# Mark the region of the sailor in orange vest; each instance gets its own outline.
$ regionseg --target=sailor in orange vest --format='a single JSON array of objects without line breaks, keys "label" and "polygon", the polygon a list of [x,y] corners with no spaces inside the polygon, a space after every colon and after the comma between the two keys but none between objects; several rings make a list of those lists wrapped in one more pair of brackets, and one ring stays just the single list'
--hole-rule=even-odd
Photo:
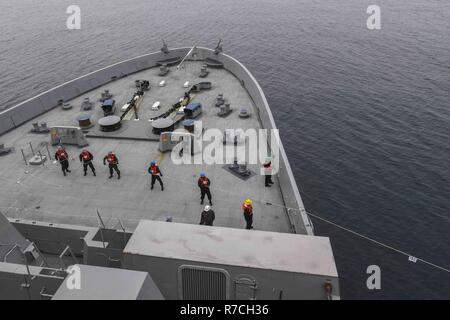
[{"label": "sailor in orange vest", "polygon": [[198,185],[200,189],[201,193],[201,203],[199,204],[203,204],[204,202],[205,195],[207,195],[210,205],[212,205],[212,198],[210,190],[211,181],[210,180],[203,171],[200,173],[200,177],[198,180]]},{"label": "sailor in orange vest", "polygon": [[64,176],[66,176],[66,172],[71,172],[69,169],[69,158],[68,154],[65,149],[61,146],[58,146],[57,150],[55,154],[55,159],[60,162],[61,166]]},{"label": "sailor in orange vest", "polygon": [[252,202],[250,199],[246,199],[243,204],[242,207],[242,208],[244,212],[244,218],[246,222],[246,229],[251,230],[249,229],[253,229],[252,222],[253,224],[253,209]]},{"label": "sailor in orange vest", "polygon": [[164,186],[161,177],[163,176],[158,166],[155,161],[151,161],[150,166],[148,170],[148,173],[151,174],[151,190],[153,190],[156,179],[159,183],[162,191],[164,190]]},{"label": "sailor in orange vest", "polygon": [[119,161],[115,154],[113,152],[109,152],[103,159],[103,164],[106,165],[106,161],[108,161],[110,175],[109,178],[110,180],[113,176],[113,170],[116,171],[117,175],[118,175],[118,179],[120,179],[120,171],[118,168]]},{"label": "sailor in orange vest", "polygon": [[85,149],[80,153],[79,158],[80,162],[84,163],[83,164],[84,174],[85,177],[87,174],[87,167],[89,166],[92,171],[94,176],[96,176],[95,169],[95,168],[92,162],[93,158],[93,155],[87,150]]}]

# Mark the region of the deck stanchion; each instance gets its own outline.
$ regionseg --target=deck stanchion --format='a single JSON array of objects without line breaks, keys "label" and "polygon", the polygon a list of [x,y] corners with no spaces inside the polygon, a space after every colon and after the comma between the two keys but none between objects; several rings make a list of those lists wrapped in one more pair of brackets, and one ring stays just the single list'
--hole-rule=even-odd
[{"label": "deck stanchion", "polygon": [[22,152],[23,159],[25,163],[25,165],[28,165],[28,163],[25,156],[23,149],[21,149],[21,154]]},{"label": "deck stanchion", "polygon": [[46,146],[46,148],[48,155],[50,161],[52,159],[51,156],[48,146],[48,144],[44,145]]},{"label": "deck stanchion", "polygon": [[33,143],[29,142],[29,145],[31,149],[33,156],[35,155],[34,148],[33,150],[32,144]]},{"label": "deck stanchion", "polygon": [[43,159],[43,157],[39,149],[38,154],[40,158],[40,162],[41,161],[43,166],[45,166]]}]

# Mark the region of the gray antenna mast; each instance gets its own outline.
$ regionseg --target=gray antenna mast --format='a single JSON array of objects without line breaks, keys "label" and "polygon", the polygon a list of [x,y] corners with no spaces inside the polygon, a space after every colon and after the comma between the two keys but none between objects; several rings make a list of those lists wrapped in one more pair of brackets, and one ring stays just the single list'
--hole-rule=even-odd
[{"label": "gray antenna mast", "polygon": [[167,44],[166,44],[164,39],[162,39],[163,45],[161,49],[162,52],[166,54],[170,53],[169,52],[169,50]]},{"label": "gray antenna mast", "polygon": [[217,56],[218,54],[223,52],[222,43],[222,39],[219,39],[219,41],[214,51]]}]

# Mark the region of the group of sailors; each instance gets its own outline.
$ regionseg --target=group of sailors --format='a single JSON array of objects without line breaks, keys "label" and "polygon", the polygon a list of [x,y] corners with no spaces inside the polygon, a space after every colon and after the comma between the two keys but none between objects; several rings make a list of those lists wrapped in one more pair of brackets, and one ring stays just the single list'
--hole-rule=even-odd
[{"label": "group of sailors", "polygon": [[[242,207],[244,219],[246,223],[246,229],[251,230],[249,229],[253,229],[253,205],[252,200],[248,199],[246,199],[242,205]],[[201,215],[200,225],[207,225],[212,226],[215,219],[215,212],[212,210],[210,205],[206,205]]]},{"label": "group of sailors", "polygon": [[[69,156],[67,152],[64,147],[58,146],[57,150],[55,154],[55,159],[60,163],[64,176],[71,172],[69,169]],[[79,158],[80,162],[83,164],[84,176],[86,176],[88,167],[90,168],[94,176],[96,176],[96,170],[93,163],[94,156],[87,150],[85,149],[80,153]],[[114,170],[120,180],[120,171],[118,167],[119,162],[117,156],[113,152],[109,152],[103,159],[103,163],[105,166],[108,161],[109,170],[110,174],[109,179],[113,177]]]},{"label": "group of sailors", "polygon": [[[201,172],[197,183],[200,190],[200,204],[204,204],[205,196],[208,198],[209,204],[205,206],[201,216],[200,224],[212,226],[215,219],[215,213],[212,209],[212,196],[210,191],[211,181],[204,172]],[[117,175],[117,178],[120,179],[121,175],[120,171],[118,167],[119,161],[115,153],[111,151],[103,157],[103,164],[108,163],[109,169],[109,180],[114,176],[114,171]],[[69,169],[69,156],[64,147],[60,146],[59,145],[55,154],[55,159],[60,163],[64,176],[71,172]],[[94,156],[88,150],[84,149],[79,155],[79,160],[83,163],[84,176],[87,175],[88,166],[90,168],[94,176],[96,176],[96,170],[93,163]],[[158,181],[163,192],[164,189],[164,184],[161,178],[163,175],[159,167],[155,161],[151,161],[148,172],[151,176],[151,190],[153,190],[155,182]],[[246,224],[246,229],[253,229],[253,205],[252,200],[246,199],[242,205],[243,214]],[[265,171],[265,186],[270,187],[273,183],[271,176],[272,165],[270,159],[267,159],[263,166]]]}]

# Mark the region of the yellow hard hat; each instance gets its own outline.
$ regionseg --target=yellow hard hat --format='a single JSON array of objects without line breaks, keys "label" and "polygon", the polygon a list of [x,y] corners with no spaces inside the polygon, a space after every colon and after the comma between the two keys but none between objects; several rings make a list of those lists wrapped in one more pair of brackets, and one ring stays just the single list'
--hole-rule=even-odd
[{"label": "yellow hard hat", "polygon": [[247,199],[243,202],[246,204],[252,205],[252,200],[248,199]]}]

